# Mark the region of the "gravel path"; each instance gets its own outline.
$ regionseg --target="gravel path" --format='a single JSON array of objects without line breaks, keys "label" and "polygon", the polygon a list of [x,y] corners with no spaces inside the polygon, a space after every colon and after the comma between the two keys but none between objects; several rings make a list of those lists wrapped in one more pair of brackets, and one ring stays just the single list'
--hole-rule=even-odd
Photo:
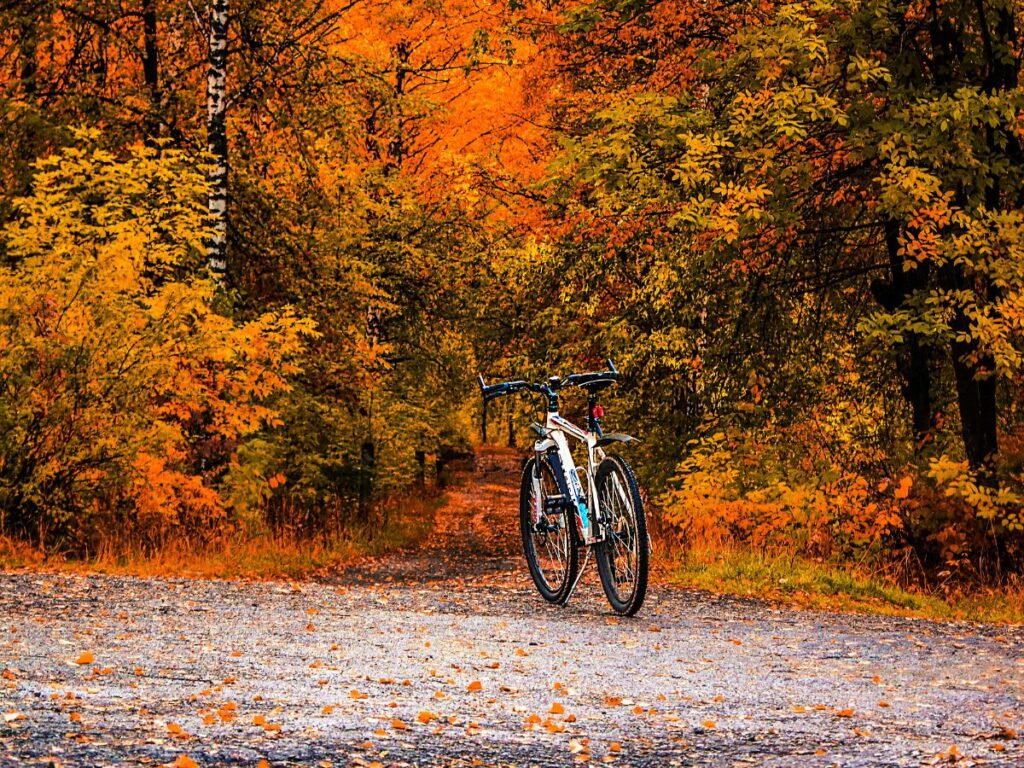
[{"label": "gravel path", "polygon": [[190,581],[11,573],[0,576],[0,766],[17,765],[229,765],[467,765],[564,766],[588,761],[634,766],[817,766],[1024,765],[1024,630],[796,611],[656,586],[639,618],[621,621],[609,613],[592,566],[568,608],[549,607],[536,595],[515,552],[515,458],[494,452],[483,456],[473,482],[454,489],[435,535],[423,549],[302,584]]}]

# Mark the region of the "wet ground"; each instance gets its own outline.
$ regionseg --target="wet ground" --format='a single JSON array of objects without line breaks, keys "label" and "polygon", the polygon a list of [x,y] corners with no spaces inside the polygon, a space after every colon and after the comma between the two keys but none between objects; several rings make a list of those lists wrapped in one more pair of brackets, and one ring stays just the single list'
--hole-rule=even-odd
[{"label": "wet ground", "polygon": [[996,627],[804,612],[656,586],[637,619],[617,619],[608,610],[592,565],[568,608],[549,607],[536,595],[520,560],[514,511],[518,482],[515,456],[495,452],[481,456],[477,473],[451,492],[435,534],[423,548],[301,584],[187,581],[14,573],[0,576],[0,766],[212,765],[476,765],[561,766],[587,762],[637,766],[819,766],[1024,765],[1024,630]]}]

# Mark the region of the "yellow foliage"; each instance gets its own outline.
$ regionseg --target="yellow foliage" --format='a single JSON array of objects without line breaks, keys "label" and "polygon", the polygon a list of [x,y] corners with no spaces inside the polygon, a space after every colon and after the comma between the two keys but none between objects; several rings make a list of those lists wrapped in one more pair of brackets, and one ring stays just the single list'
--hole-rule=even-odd
[{"label": "yellow foliage", "polygon": [[267,398],[287,388],[304,337],[315,333],[311,323],[285,311],[242,323],[216,311],[216,286],[204,266],[203,242],[208,233],[204,170],[179,151],[135,147],[119,158],[90,145],[85,135],[81,144],[37,163],[33,194],[17,201],[18,217],[4,231],[10,266],[0,268],[0,422],[0,504],[8,525],[39,533],[40,544],[53,537],[79,542],[107,514],[122,515],[124,525],[159,518],[162,528],[187,519],[223,520],[226,506],[216,487],[216,478],[243,438],[273,423],[276,415]]},{"label": "yellow foliage", "polygon": [[[676,480],[660,500],[668,521],[678,527],[689,542],[705,545],[741,543],[763,550],[776,549],[816,556],[848,555],[857,550],[882,548],[888,539],[903,529],[906,513],[913,508],[909,477],[873,483],[865,467],[877,466],[887,459],[875,434],[881,422],[882,402],[839,397],[809,409],[801,420],[787,425],[769,417],[760,423],[708,429],[706,436],[691,443],[689,454],[678,467]],[[860,384],[853,373],[839,374],[835,395],[856,392]],[[758,400],[757,376],[751,376],[751,398]]]}]

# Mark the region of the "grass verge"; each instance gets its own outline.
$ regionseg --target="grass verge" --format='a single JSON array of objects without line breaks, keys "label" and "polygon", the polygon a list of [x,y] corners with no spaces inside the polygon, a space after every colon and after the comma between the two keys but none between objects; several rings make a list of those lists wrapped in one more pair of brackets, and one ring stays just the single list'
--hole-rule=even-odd
[{"label": "grass verge", "polygon": [[1015,624],[1024,623],[1024,583],[1012,583],[1000,589],[981,588],[943,594],[900,586],[876,574],[798,557],[765,555],[741,549],[695,550],[669,553],[666,565],[666,580],[677,585],[724,594],[753,597],[802,608],[952,620]]},{"label": "grass verge", "polygon": [[100,573],[152,577],[156,576],[225,579],[290,579],[307,577],[320,570],[353,564],[363,558],[378,556],[413,545],[425,537],[432,528],[436,510],[444,504],[444,496],[391,499],[387,524],[352,530],[327,539],[305,539],[267,534],[228,537],[199,551],[170,545],[151,555],[131,549],[108,547],[108,552],[94,557],[77,559],[44,554],[25,544],[0,536],[0,570],[26,569],[86,573]]}]

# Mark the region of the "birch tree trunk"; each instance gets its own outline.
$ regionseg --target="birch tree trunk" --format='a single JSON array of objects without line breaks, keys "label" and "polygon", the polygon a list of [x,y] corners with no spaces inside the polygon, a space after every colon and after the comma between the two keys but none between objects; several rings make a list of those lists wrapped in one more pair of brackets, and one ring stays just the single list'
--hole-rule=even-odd
[{"label": "birch tree trunk", "polygon": [[209,267],[218,281],[222,280],[227,267],[226,257],[228,222],[228,145],[226,129],[226,112],[227,36],[229,13],[229,0],[209,0],[209,65],[207,83],[207,126],[208,150],[212,157],[212,166],[209,177],[211,188],[209,200],[209,210],[214,230],[208,246],[207,259]]}]

